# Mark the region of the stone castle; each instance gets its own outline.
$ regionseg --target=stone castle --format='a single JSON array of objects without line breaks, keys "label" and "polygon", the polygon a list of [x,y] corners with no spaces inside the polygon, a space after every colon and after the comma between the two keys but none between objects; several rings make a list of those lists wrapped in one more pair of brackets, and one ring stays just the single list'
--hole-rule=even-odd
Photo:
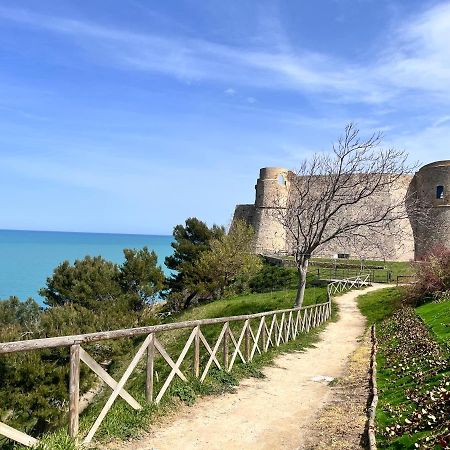
[{"label": "stone castle", "polygon": [[[424,226],[413,220],[404,219],[399,221],[397,226],[402,228],[404,238],[401,243],[397,243],[387,235],[381,239],[378,251],[371,250],[370,255],[363,248],[358,248],[358,244],[344,248],[335,243],[322,248],[316,256],[335,257],[340,254],[347,255],[352,258],[383,259],[402,261],[422,258],[433,246],[440,245],[450,247],[450,160],[434,162],[426,165],[413,175],[403,177],[401,181],[401,188],[394,193],[385,193],[385,198],[379,198],[375,201],[390,201],[395,196],[413,193],[422,202],[428,205],[431,225]],[[243,219],[255,228],[255,251],[265,254],[274,254],[291,253],[285,230],[275,218],[273,212],[275,206],[274,199],[287,195],[289,191],[289,176],[296,176],[286,168],[262,168],[255,187],[256,191],[255,204],[236,205],[233,220]]]}]

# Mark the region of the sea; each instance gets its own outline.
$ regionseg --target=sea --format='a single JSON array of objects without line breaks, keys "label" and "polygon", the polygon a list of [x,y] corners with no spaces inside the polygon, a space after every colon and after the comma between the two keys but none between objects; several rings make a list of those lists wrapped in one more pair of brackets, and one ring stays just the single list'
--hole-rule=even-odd
[{"label": "sea", "polygon": [[6,299],[13,295],[22,300],[32,297],[41,305],[43,305],[43,299],[38,293],[39,289],[45,286],[47,277],[51,276],[55,267],[66,259],[71,263],[88,255],[95,256],[99,255],[108,260],[118,263],[122,263],[124,259],[123,254],[123,248],[140,248],[147,246],[150,250],[154,250],[158,257],[158,263],[168,275],[170,272],[164,264],[164,258],[172,253],[173,236],[153,235],[119,234],[38,231],[0,230],[0,299]]}]

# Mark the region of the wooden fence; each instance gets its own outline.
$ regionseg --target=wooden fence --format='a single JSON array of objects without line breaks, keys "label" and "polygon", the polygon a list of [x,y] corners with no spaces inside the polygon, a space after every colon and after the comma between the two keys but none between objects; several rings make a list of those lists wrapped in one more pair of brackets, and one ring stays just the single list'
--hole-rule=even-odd
[{"label": "wooden fence", "polygon": [[363,274],[353,277],[344,279],[334,280],[327,285],[327,292],[329,302],[333,295],[340,293],[345,292],[352,289],[371,285],[371,279],[370,274]]},{"label": "wooden fence", "polygon": [[404,284],[415,284],[417,281],[417,277],[414,275],[399,275],[397,276],[396,285],[398,286]]},{"label": "wooden fence", "polygon": [[[203,382],[212,366],[230,372],[239,359],[243,364],[252,361],[256,353],[260,354],[291,340],[328,320],[331,315],[331,295],[370,283],[367,279],[358,278],[331,282],[327,287],[328,302],[303,307],[246,315],[190,321],[78,335],[0,343],[0,354],[52,348],[70,347],[69,406],[69,435],[78,438],[79,426],[79,399],[80,369],[81,361],[85,364],[112,389],[112,393],[92,426],[84,438],[83,443],[91,442],[96,432],[119,395],[133,409],[138,410],[143,407],[125,390],[125,384],[144,355],[146,359],[146,379],[145,394],[148,402],[159,403],[175,378],[187,381],[186,370],[182,371],[181,366],[189,350],[193,348],[192,375]],[[81,345],[97,341],[133,337],[146,336],[121,378],[117,382]],[[175,360],[168,353],[158,338],[162,332],[182,329],[191,331],[180,354]],[[158,393],[154,392],[154,363],[157,351],[171,369]],[[39,442],[34,438],[1,422],[0,421],[0,434],[29,447]],[[222,323],[221,331],[214,343],[209,343],[201,328]],[[238,333],[232,331],[229,323],[242,322],[242,327]],[[206,352],[205,365],[200,366],[202,348]]]}]

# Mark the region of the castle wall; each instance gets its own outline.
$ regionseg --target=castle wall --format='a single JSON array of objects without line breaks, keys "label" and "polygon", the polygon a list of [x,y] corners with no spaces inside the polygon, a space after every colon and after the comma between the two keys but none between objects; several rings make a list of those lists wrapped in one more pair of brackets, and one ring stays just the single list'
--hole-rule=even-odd
[{"label": "castle wall", "polygon": [[[424,166],[413,176],[404,176],[389,190],[369,199],[366,205],[360,205],[343,212],[358,217],[364,209],[387,204],[397,205],[408,191],[416,194],[419,199],[431,206],[430,214],[432,222],[425,225],[406,218],[395,222],[388,228],[376,235],[367,230],[367,236],[371,237],[373,245],[367,246],[367,239],[357,237],[351,241],[332,241],[316,250],[315,256],[331,257],[338,253],[346,253],[355,258],[398,260],[420,259],[433,247],[440,244],[450,247],[450,161],[441,161]],[[274,254],[291,250],[285,231],[276,218],[277,209],[282,208],[288,198],[290,177],[294,175],[285,168],[263,168],[257,181],[255,201],[255,205],[237,205],[233,221],[241,217],[255,228],[255,251]],[[436,186],[442,186],[444,191],[442,198],[436,198]]]},{"label": "castle wall", "polygon": [[257,207],[255,213],[255,232],[256,236],[255,245],[255,250],[260,253],[272,253],[276,254],[281,252],[285,252],[288,250],[287,245],[286,232],[282,224],[277,221],[275,217],[276,212],[270,208],[261,208]]},{"label": "castle wall", "polygon": [[243,204],[241,205],[237,205],[233,216],[233,223],[237,220],[242,220],[256,228],[255,205],[251,204]]},{"label": "castle wall", "polygon": [[[414,259],[414,242],[412,229],[408,218],[404,218],[393,222],[377,232],[369,229],[360,228],[357,233],[363,237],[358,236],[346,241],[342,239],[338,239],[331,241],[327,244],[318,248],[314,256],[331,257],[339,253],[344,253],[349,254],[351,258],[358,259],[379,259],[406,261]],[[352,215],[355,219],[361,216],[366,210],[380,206],[401,204],[405,196],[413,176],[404,176],[398,180],[390,189],[372,196],[364,202],[360,202],[357,206],[344,211],[343,214],[348,215]],[[397,213],[400,215],[406,215],[406,209],[402,207]]]}]

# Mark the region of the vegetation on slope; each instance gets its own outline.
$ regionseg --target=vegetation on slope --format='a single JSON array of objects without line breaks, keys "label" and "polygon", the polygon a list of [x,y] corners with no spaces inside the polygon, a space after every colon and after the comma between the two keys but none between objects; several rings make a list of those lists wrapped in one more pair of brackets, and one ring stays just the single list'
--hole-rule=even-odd
[{"label": "vegetation on slope", "polygon": [[[434,277],[422,277],[425,288],[419,282],[407,290],[399,288],[386,289],[361,296],[358,300],[359,307],[370,323],[376,323],[379,347],[377,356],[378,368],[377,376],[379,399],[377,413],[378,443],[381,448],[394,449],[420,448],[425,449],[447,449],[450,445],[450,356],[449,348],[450,336],[450,301],[445,299],[446,286],[433,282],[434,286],[439,286],[440,290],[427,289]],[[415,309],[407,305],[415,298],[419,304],[431,299],[436,299]],[[427,293],[427,297],[419,297],[416,292]],[[429,266],[421,265],[428,271]]]},{"label": "vegetation on slope", "polygon": [[379,323],[387,317],[388,317],[401,307],[402,301],[405,295],[404,289],[400,287],[394,288],[387,288],[365,294],[366,295],[359,296],[357,300],[359,308],[370,324]]},{"label": "vegetation on slope", "polygon": [[409,448],[421,448],[425,449],[446,448],[450,443],[450,374],[449,353],[434,340],[427,327],[418,317],[412,308],[404,307],[396,312],[379,327],[377,334],[379,343],[378,364],[378,385],[380,396],[377,414],[379,444],[384,448],[404,449]]}]

